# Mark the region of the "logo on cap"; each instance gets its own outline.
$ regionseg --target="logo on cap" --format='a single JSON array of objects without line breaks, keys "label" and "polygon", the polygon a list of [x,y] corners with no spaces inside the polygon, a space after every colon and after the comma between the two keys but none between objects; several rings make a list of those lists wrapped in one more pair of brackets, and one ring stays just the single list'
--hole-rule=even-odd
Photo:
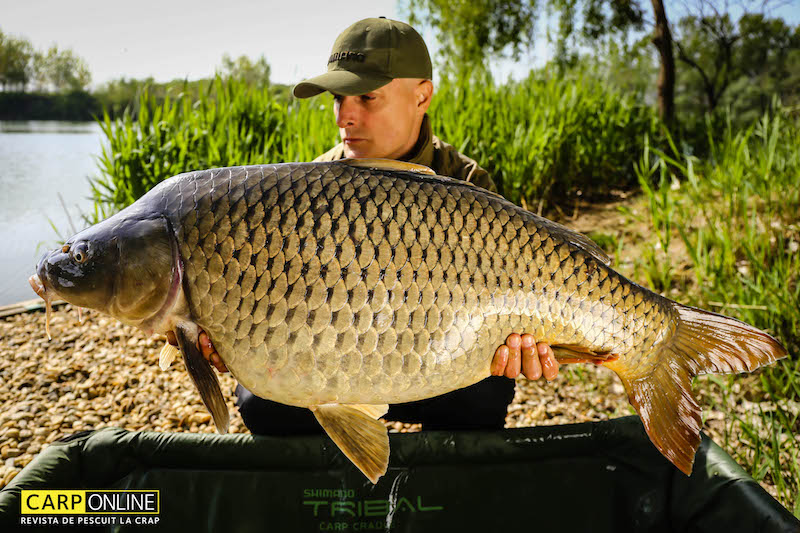
[{"label": "logo on cap", "polygon": [[347,51],[343,51],[334,53],[330,56],[328,62],[329,64],[336,61],[348,61],[365,62],[365,54],[361,52]]}]

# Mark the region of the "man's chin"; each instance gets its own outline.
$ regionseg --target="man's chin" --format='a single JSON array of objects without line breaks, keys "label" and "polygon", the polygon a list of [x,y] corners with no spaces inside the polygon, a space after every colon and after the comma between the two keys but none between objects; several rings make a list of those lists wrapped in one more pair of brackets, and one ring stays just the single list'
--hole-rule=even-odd
[{"label": "man's chin", "polygon": [[375,158],[379,157],[369,150],[353,149],[345,144],[344,153],[345,158]]}]

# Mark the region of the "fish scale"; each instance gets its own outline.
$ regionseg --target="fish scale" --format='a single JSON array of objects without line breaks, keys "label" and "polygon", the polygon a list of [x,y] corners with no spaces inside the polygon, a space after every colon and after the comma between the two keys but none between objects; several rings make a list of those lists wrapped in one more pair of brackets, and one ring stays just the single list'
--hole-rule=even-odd
[{"label": "fish scale", "polygon": [[397,173],[342,165],[296,165],[216,170],[179,183],[184,209],[174,214],[186,278],[187,297],[196,322],[206,330],[229,369],[246,388],[263,397],[300,407],[324,403],[399,403],[441,394],[476,382],[487,376],[494,351],[514,331],[531,331],[538,340],[553,344],[582,345],[595,351],[623,354],[642,342],[651,347],[672,315],[656,296],[622,299],[629,287],[585,250],[552,234],[539,218],[491,193],[460,182],[410,174],[398,180]]},{"label": "fish scale", "polygon": [[[386,471],[389,456],[387,431],[379,419],[392,404],[436,396],[474,383],[488,376],[496,348],[512,333],[531,332],[538,341],[549,343],[559,362],[593,362],[617,372],[654,445],[683,472],[689,475],[700,439],[700,407],[691,394],[691,377],[708,372],[748,372],[786,356],[785,347],[766,333],[734,319],[679,304],[643,288],[610,269],[608,257],[588,238],[518,207],[495,194],[459,180],[429,174],[431,169],[388,160],[347,160],[331,163],[298,163],[217,169],[187,173],[165,181],[126,209],[76,235],[41,259],[30,284],[47,302],[56,297],[108,313],[147,332],[173,335],[188,370],[219,431],[227,431],[229,417],[219,382],[198,348],[200,327],[207,332],[224,363],[242,385],[258,396],[287,404],[308,407],[334,442],[374,483]],[[177,350],[165,349],[158,359],[164,369]]]}]

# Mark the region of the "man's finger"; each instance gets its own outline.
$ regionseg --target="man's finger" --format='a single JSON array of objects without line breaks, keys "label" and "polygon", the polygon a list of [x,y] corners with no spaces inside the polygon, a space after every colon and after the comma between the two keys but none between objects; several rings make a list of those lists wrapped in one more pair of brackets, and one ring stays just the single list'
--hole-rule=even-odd
[{"label": "man's finger", "polygon": [[504,375],[505,369],[508,361],[508,357],[509,351],[507,345],[503,345],[498,347],[493,358],[490,371],[492,375],[496,376],[500,376]]},{"label": "man's finger", "polygon": [[199,346],[202,354],[207,360],[212,361],[211,356],[216,352],[206,332],[201,331],[198,338]]},{"label": "man's finger", "polygon": [[545,378],[549,381],[551,381],[557,377],[559,366],[551,347],[545,343],[539,343],[537,347],[539,354],[539,359],[541,363],[542,371]]},{"label": "man's finger", "polygon": [[521,347],[521,335],[513,333],[506,338],[506,345],[508,348],[508,361],[505,368],[505,376],[509,378],[515,378],[519,375],[521,367],[521,355],[520,351]]},{"label": "man's finger", "polygon": [[537,351],[535,340],[531,334],[523,334],[521,342],[522,372],[528,379],[535,380],[539,379],[542,374],[542,369]]},{"label": "man's finger", "polygon": [[217,353],[213,352],[211,356],[211,362],[220,373],[225,373],[229,371],[226,366]]}]

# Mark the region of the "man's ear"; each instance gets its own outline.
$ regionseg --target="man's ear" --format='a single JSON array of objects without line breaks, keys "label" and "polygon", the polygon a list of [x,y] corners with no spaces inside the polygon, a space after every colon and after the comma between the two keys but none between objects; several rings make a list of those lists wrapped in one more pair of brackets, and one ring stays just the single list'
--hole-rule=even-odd
[{"label": "man's ear", "polygon": [[417,85],[415,89],[415,97],[418,108],[424,113],[426,112],[431,103],[433,92],[433,84],[431,80],[421,80]]}]

